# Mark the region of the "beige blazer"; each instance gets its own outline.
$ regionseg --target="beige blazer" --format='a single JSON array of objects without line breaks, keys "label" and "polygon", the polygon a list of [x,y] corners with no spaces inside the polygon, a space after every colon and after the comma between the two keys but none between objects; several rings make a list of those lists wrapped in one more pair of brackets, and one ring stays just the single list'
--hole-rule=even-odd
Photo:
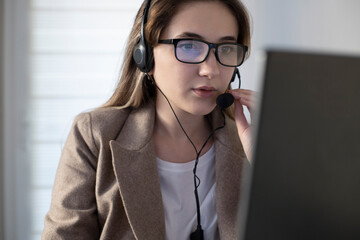
[{"label": "beige blazer", "polygon": [[[63,150],[57,173],[52,195],[51,207],[45,219],[45,223],[42,239],[46,240],[53,239],[87,240],[96,239],[153,239],[160,240],[165,238],[165,229],[163,205],[152,136],[155,118],[155,110],[153,102],[140,109],[121,109],[117,107],[98,109],[88,113],[81,114],[76,118]],[[219,130],[215,133],[216,189],[216,209],[218,216],[218,226],[221,239],[235,239],[236,229],[237,206],[239,201],[240,182],[244,153],[238,137],[236,127],[233,121],[226,117],[226,128]],[[211,116],[212,128],[223,125],[223,118],[219,110],[215,109]]]}]

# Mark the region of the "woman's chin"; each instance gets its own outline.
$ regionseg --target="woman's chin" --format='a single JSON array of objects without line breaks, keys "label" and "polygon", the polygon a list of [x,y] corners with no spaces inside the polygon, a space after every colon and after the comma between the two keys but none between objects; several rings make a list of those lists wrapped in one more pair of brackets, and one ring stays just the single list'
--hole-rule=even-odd
[{"label": "woman's chin", "polygon": [[202,105],[198,106],[197,106],[190,110],[189,113],[190,113],[197,116],[202,116],[210,114],[214,109],[215,109],[216,105],[215,103],[211,105],[201,106]]}]

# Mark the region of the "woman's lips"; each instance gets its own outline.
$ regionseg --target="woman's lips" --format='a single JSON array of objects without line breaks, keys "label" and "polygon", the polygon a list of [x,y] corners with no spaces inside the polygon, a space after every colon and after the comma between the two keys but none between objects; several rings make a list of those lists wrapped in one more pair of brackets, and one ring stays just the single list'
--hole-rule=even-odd
[{"label": "woman's lips", "polygon": [[212,87],[204,86],[196,88],[195,88],[192,90],[196,93],[195,94],[201,97],[206,98],[214,96],[215,92],[216,94],[216,89]]}]

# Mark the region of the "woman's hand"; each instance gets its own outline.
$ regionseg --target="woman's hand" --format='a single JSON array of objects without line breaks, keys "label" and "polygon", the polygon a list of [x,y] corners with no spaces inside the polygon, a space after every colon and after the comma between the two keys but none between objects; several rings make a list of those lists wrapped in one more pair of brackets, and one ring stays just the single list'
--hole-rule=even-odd
[{"label": "woman's hand", "polygon": [[240,89],[235,89],[228,92],[233,95],[235,99],[235,120],[237,127],[238,133],[241,141],[244,148],[245,153],[250,163],[252,159],[252,148],[253,150],[252,141],[253,131],[252,124],[248,122],[244,114],[243,105],[247,107],[250,113],[251,123],[254,119],[255,106],[257,105],[257,99],[256,92],[250,90]]}]

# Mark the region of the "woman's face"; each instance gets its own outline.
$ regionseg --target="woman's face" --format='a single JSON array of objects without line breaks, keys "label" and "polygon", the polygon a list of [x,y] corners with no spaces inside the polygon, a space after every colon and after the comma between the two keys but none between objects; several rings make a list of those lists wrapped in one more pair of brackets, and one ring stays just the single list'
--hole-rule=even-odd
[{"label": "woman's face", "polygon": [[[195,115],[204,115],[210,113],[216,105],[216,100],[217,96],[225,92],[229,84],[231,78],[234,71],[234,67],[227,67],[220,64],[216,59],[214,49],[211,50],[209,55],[205,61],[199,64],[191,64],[179,62],[175,56],[174,49],[174,45],[166,44],[158,44],[154,49],[154,59],[155,63],[153,71],[154,78],[158,86],[165,94],[177,112],[182,111]],[[223,4],[219,2],[194,2],[181,5],[178,10],[160,36],[161,40],[168,39],[189,38],[200,39],[211,43],[232,42],[236,42],[238,34],[238,27],[236,19],[229,9]],[[157,98],[157,104],[165,103],[164,98],[158,91]]]}]

